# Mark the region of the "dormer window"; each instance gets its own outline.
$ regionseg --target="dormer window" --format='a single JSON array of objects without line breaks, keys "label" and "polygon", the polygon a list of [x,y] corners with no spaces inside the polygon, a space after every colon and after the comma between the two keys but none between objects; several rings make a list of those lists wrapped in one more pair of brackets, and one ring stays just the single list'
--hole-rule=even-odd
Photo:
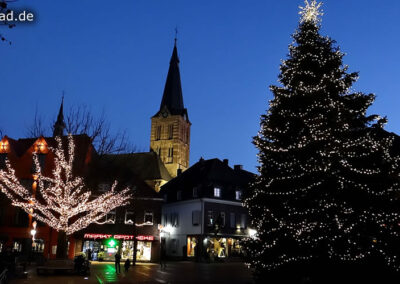
[{"label": "dormer window", "polygon": [[242,191],[240,190],[236,190],[235,193],[235,199],[237,200],[241,200],[242,198]]},{"label": "dormer window", "polygon": [[221,196],[221,188],[219,187],[214,187],[214,197],[216,197],[220,198]]},{"label": "dormer window", "polygon": [[8,141],[0,141],[0,151],[1,153],[5,153],[8,152],[9,146],[9,145]]}]

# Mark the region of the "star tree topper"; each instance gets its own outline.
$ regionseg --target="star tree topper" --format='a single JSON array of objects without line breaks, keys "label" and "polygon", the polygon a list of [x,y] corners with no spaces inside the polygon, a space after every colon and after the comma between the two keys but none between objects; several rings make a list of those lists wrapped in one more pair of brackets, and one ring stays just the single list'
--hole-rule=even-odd
[{"label": "star tree topper", "polygon": [[321,20],[320,16],[324,16],[322,8],[321,7],[323,3],[322,2],[318,3],[317,2],[316,0],[312,0],[310,4],[308,1],[309,0],[305,0],[305,7],[299,6],[300,10],[299,13],[301,16],[301,23],[306,22],[313,22],[314,24],[318,24]]}]

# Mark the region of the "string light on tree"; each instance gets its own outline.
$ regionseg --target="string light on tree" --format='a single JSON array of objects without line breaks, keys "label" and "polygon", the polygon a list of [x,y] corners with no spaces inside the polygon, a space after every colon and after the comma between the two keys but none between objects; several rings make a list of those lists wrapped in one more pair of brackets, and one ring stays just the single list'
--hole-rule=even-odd
[{"label": "string light on tree", "polygon": [[117,184],[116,180],[110,190],[97,197],[93,197],[90,189],[87,188],[82,178],[73,175],[73,164],[75,156],[75,146],[72,135],[68,135],[68,140],[67,155],[65,155],[61,137],[56,137],[57,149],[49,149],[55,153],[54,161],[55,167],[52,172],[52,176],[44,176],[41,172],[41,168],[37,154],[34,154],[33,158],[35,166],[35,182],[38,184],[35,196],[32,195],[32,191],[22,185],[8,159],[6,161],[6,170],[0,170],[0,189],[7,197],[11,199],[13,205],[21,208],[35,219],[48,225],[63,234],[70,235],[78,231],[99,220],[112,210],[120,206],[126,205],[131,196],[129,187],[119,191],[116,190]]},{"label": "string light on tree", "polygon": [[300,26],[293,35],[294,41],[289,47],[289,58],[281,62],[279,80],[280,85],[269,87],[275,97],[269,103],[267,114],[262,115],[260,131],[254,139],[254,143],[258,149],[259,173],[244,201],[252,220],[252,225],[257,231],[257,239],[249,238],[245,245],[249,258],[247,263],[261,275],[284,265],[314,260],[320,263],[337,262],[354,262],[379,256],[380,260],[396,270],[400,270],[400,260],[396,257],[400,234],[399,169],[400,158],[393,150],[395,136],[382,130],[387,119],[376,115],[365,115],[376,97],[372,94],[354,93],[351,89],[359,74],[347,72],[349,66],[343,65],[343,54],[331,38],[319,34],[322,13],[321,2],[305,0],[305,7],[300,7]]}]

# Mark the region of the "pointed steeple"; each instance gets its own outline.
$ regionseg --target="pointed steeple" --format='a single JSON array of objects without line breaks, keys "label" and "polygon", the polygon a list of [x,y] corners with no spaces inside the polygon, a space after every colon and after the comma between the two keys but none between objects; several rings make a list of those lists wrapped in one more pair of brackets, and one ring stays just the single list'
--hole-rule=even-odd
[{"label": "pointed steeple", "polygon": [[160,111],[167,109],[171,115],[183,115],[186,111],[184,107],[180,75],[179,66],[179,59],[178,55],[176,41],[175,37],[175,42],[171,58],[163,95],[160,107]]},{"label": "pointed steeple", "polygon": [[64,95],[63,93],[62,100],[57,118],[57,120],[54,125],[53,128],[53,137],[58,136],[63,136],[64,134],[64,130],[66,126],[64,120],[63,111],[63,107]]}]

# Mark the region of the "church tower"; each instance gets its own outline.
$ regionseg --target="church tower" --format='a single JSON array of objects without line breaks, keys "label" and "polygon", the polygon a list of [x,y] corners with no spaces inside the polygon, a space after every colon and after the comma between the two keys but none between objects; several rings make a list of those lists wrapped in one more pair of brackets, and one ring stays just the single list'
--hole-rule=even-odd
[{"label": "church tower", "polygon": [[178,170],[185,171],[189,166],[190,132],[191,124],[188,117],[187,109],[184,108],[179,67],[179,61],[176,43],[176,38],[171,58],[163,95],[159,111],[151,118],[151,128],[150,149],[159,155],[172,178],[178,175]]},{"label": "church tower", "polygon": [[64,121],[63,110],[63,106],[64,94],[62,97],[62,100],[57,118],[57,120],[53,126],[53,137],[58,136],[63,136],[64,134],[64,130],[66,126]]}]

